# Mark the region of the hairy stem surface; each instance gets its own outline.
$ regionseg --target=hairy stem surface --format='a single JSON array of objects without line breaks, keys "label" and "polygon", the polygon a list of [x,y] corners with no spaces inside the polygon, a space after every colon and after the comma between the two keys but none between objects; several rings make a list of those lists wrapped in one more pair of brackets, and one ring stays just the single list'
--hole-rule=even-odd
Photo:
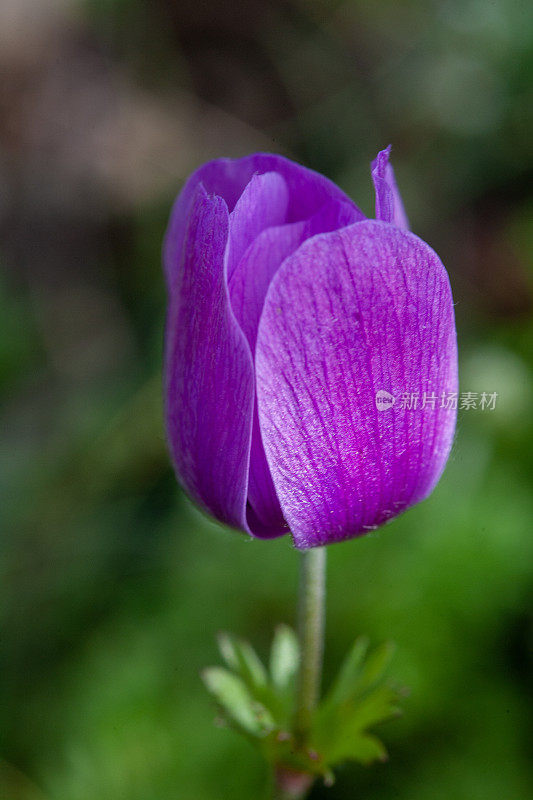
[{"label": "hairy stem surface", "polygon": [[301,562],[298,625],[301,653],[301,660],[298,681],[294,729],[298,743],[305,743],[310,731],[313,712],[319,698],[322,668],[325,609],[326,547],[311,548],[301,554]]}]

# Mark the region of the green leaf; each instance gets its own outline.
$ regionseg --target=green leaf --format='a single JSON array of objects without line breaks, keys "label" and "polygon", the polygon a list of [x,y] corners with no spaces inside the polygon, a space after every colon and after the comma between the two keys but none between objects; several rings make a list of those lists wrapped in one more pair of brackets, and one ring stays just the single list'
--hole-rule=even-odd
[{"label": "green leaf", "polygon": [[237,653],[239,661],[241,673],[243,677],[256,687],[262,687],[266,686],[268,682],[268,678],[266,669],[253,648],[247,641],[237,640]]},{"label": "green leaf", "polygon": [[292,705],[289,696],[274,688],[271,684],[265,667],[250,644],[228,633],[220,633],[218,637],[218,643],[221,654],[226,664],[245,684],[253,700],[261,706],[268,710],[271,718],[276,720],[279,726],[287,725],[288,707]]},{"label": "green leaf", "polygon": [[344,661],[334,682],[326,698],[325,703],[333,705],[338,705],[345,701],[353,694],[361,669],[362,664],[368,648],[368,639],[365,637],[359,637],[355,642]]},{"label": "green leaf", "polygon": [[315,729],[316,745],[321,750],[327,764],[336,764],[348,758],[359,760],[363,763],[385,757],[385,751],[380,741],[368,733],[368,728],[397,716],[399,712],[397,705],[398,693],[385,684],[374,689],[363,697],[329,709],[327,714],[319,715]]},{"label": "green leaf", "polygon": [[366,733],[361,733],[356,735],[351,739],[345,739],[339,745],[335,752],[330,755],[330,764],[335,765],[348,760],[352,760],[364,765],[368,765],[376,761],[385,761],[387,758],[387,752],[383,744],[376,736]]},{"label": "green leaf", "polygon": [[238,671],[239,664],[234,645],[233,637],[224,632],[220,632],[217,637],[217,641],[220,653],[227,666],[234,671]]},{"label": "green leaf", "polygon": [[267,709],[256,701],[241,678],[222,667],[209,667],[202,671],[202,678],[209,692],[214,696],[218,703],[226,713],[231,721],[244,731],[255,736],[265,735],[275,727],[273,719]]},{"label": "green leaf", "polygon": [[349,758],[365,764],[386,757],[385,747],[377,738],[368,732],[368,728],[397,716],[399,712],[398,706],[399,692],[383,682],[383,675],[394,649],[390,642],[378,647],[364,660],[368,644],[366,638],[357,640],[346,658],[330,691],[316,712],[313,734],[314,744],[323,757],[326,764],[335,765]]},{"label": "green leaf", "polygon": [[248,687],[253,690],[261,689],[267,685],[268,679],[266,669],[253,648],[248,642],[237,638],[228,633],[220,633],[218,639],[219,649],[223,658],[228,666],[240,675]]},{"label": "green leaf", "polygon": [[392,688],[386,685],[382,685],[377,687],[363,698],[357,701],[352,707],[352,719],[348,725],[353,729],[357,729],[361,730],[373,725],[386,721],[399,715],[400,711],[397,704],[398,698],[398,693]]},{"label": "green leaf", "polygon": [[270,662],[270,673],[273,685],[280,690],[285,690],[289,685],[296,673],[298,669],[300,658],[299,642],[295,633],[291,628],[285,625],[279,625],[276,629],[271,649]]},{"label": "green leaf", "polygon": [[395,650],[395,644],[389,641],[384,643],[376,648],[370,655],[365,662],[358,683],[357,690],[361,693],[375,685],[382,679],[384,673],[390,662]]}]

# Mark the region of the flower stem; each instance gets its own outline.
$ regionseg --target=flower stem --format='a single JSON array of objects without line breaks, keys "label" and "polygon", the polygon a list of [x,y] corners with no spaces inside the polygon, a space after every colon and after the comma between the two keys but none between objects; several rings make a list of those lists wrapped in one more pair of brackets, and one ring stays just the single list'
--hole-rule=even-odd
[{"label": "flower stem", "polygon": [[301,652],[301,660],[298,680],[294,726],[296,741],[300,744],[305,744],[311,727],[313,712],[319,698],[322,667],[325,608],[326,547],[319,547],[304,551],[301,556],[298,626]]}]

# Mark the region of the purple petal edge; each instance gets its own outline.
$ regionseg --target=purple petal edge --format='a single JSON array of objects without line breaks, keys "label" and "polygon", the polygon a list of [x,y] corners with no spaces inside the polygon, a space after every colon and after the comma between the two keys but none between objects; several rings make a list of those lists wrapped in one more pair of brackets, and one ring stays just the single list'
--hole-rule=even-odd
[{"label": "purple petal edge", "polygon": [[169,301],[165,355],[166,426],[169,446],[178,478],[190,497],[217,519],[247,532],[246,501],[254,390],[253,366],[249,346],[232,312],[227,289],[225,259],[229,222],[227,205],[222,198],[209,196],[200,185],[193,196],[178,263],[165,264],[176,275]]},{"label": "purple petal edge", "polygon": [[350,198],[330,180],[321,174],[300,165],[282,156],[266,153],[257,153],[238,159],[221,158],[203,164],[189,177],[177,198],[172,209],[163,247],[166,278],[170,290],[175,278],[172,265],[175,264],[181,250],[192,202],[198,185],[202,183],[207,193],[218,195],[225,200],[231,213],[253,175],[276,171],[285,181],[289,194],[286,222],[295,222],[310,218],[328,200],[335,199],[346,202],[353,208],[359,219],[365,219],[365,216]]}]

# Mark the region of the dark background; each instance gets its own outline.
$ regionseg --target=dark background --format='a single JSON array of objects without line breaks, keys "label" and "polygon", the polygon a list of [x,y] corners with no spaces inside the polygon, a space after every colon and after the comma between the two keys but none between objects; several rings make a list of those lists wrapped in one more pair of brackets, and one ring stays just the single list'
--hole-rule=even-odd
[{"label": "dark background", "polygon": [[213,727],[214,712],[199,680],[200,667],[218,660],[213,637],[222,628],[248,636],[265,655],[274,623],[293,620],[298,557],[287,538],[273,542],[249,541],[200,517],[177,487],[167,458],[161,421],[160,375],[165,296],[160,267],[160,247],[171,201],[190,171],[208,158],[266,150],[285,153],[335,179],[369,215],[374,212],[368,162],[388,143],[413,229],[438,251],[450,273],[456,303],[462,391],[499,392],[495,411],[460,411],[456,441],[445,476],[431,499],[374,535],[330,548],[326,682],[356,634],[397,641],[393,677],[411,688],[402,718],[380,729],[392,756],[386,765],[341,768],[334,788],[315,787],[312,798],[377,800],[525,800],[533,795],[528,748],[531,738],[533,382],[532,273],[533,5],[512,0],[372,3],[317,0],[254,0],[244,3],[154,0],[3,0],[0,11],[0,295],[2,632],[0,797],[10,800],[211,800],[260,797],[266,772],[256,753],[233,733]]}]

